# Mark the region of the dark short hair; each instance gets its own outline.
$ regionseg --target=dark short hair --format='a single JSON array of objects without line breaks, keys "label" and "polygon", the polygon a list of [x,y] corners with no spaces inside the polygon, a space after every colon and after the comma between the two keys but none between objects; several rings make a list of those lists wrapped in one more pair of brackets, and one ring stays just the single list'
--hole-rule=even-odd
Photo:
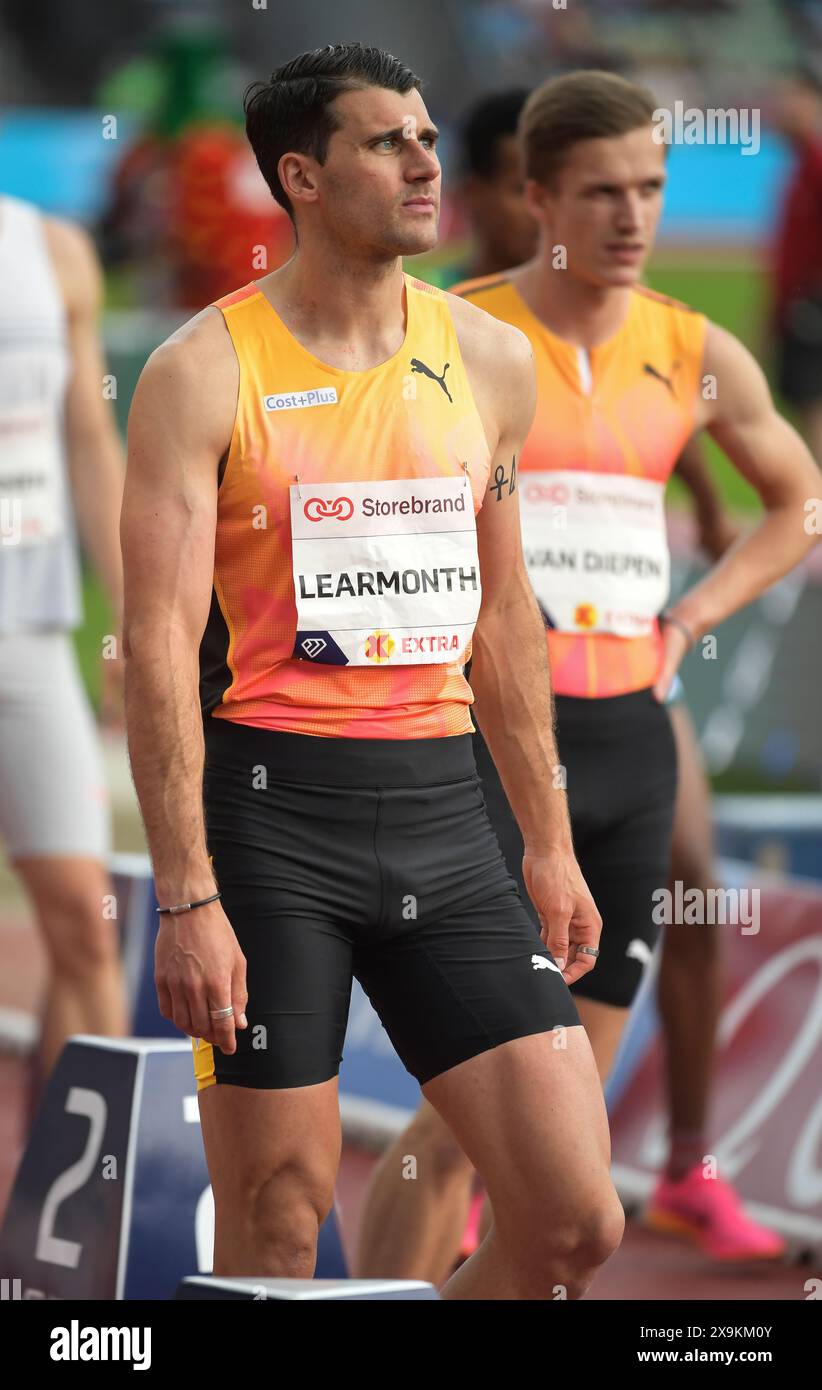
[{"label": "dark short hair", "polygon": [[379,49],[356,43],[330,45],[303,53],[274,71],[268,80],[255,82],[245,91],[244,102],[247,135],[262,174],[274,198],[294,220],[293,209],[279,178],[277,167],[282,156],[289,151],[312,155],[321,165],[326,161],[330,136],[341,126],[332,108],[333,101],[343,93],[375,86],[405,94],[413,88],[421,89],[421,79],[395,57]]},{"label": "dark short hair", "polygon": [[463,122],[462,133],[462,167],[464,173],[487,179],[493,178],[499,169],[499,143],[502,138],[516,135],[519,119],[528,96],[528,89],[518,88],[494,93],[482,98],[471,108]]},{"label": "dark short hair", "polygon": [[571,148],[577,143],[585,140],[623,135],[652,122],[657,105],[652,92],[614,73],[600,70],[580,70],[549,79],[532,93],[523,109],[519,129],[525,156],[526,176],[549,186],[555,179]]}]

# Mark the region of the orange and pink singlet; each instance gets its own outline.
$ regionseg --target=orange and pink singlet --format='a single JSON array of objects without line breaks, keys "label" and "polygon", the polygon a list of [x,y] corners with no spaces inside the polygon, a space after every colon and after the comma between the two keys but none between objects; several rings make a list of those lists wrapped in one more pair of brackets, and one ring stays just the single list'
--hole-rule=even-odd
[{"label": "orange and pink singlet", "polygon": [[507,277],[490,276],[456,285],[454,291],[494,316],[521,329],[532,342],[536,362],[538,401],[536,418],[518,464],[524,551],[531,579],[546,618],[553,687],[558,695],[593,697],[619,695],[651,686],[656,678],[660,656],[659,613],[668,594],[668,556],[663,505],[664,487],[693,428],[705,333],[705,317],[674,301],[640,287],[633,291],[627,317],[614,337],[589,353],[555,336],[532,312]]}]

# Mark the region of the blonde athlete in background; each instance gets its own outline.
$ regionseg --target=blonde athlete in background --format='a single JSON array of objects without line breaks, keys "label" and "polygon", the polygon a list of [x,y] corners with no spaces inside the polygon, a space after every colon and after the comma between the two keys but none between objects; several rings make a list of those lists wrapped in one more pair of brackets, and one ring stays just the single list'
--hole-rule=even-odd
[{"label": "blonde athlete in background", "polygon": [[[722,936],[712,928],[681,930],[674,925],[662,933],[657,993],[664,1038],[669,1121],[668,1156],[646,1213],[648,1223],[693,1240],[714,1259],[776,1257],[785,1249],[781,1237],[747,1217],[727,1180],[706,1184],[701,1159],[711,1148],[709,1113],[713,1059],[722,998]],[[538,224],[529,211],[525,193],[525,169],[516,129],[528,92],[516,89],[485,96],[472,109],[463,128],[464,177],[460,189],[472,226],[473,260],[460,271],[452,267],[445,289],[461,279],[498,273],[532,258],[537,248]],[[716,883],[709,787],[697,738],[678,681],[669,696],[669,711],[677,749],[678,781],[671,847],[671,879],[706,894]],[[718,561],[738,537],[739,529],[722,504],[705,461],[703,444],[698,436],[688,441],[678,459],[675,472],[691,493],[699,545],[711,561]],[[478,1203],[474,1203],[461,1248],[470,1252],[476,1246]],[[522,851],[516,835],[510,846],[509,868],[517,878]],[[458,1224],[465,1199],[465,1183],[454,1189],[454,1222]],[[374,1226],[368,1221],[362,1233],[364,1262],[373,1232],[379,1230],[379,1216]],[[431,1181],[449,1183],[446,1162]]]},{"label": "blonde athlete in background", "polygon": [[[518,269],[458,286],[466,299],[526,333],[535,351],[538,389],[537,416],[518,463],[525,561],[545,620],[557,716],[558,768],[564,769],[576,854],[604,921],[598,968],[575,983],[573,993],[604,1080],[655,939],[651,894],[667,885],[676,788],[675,740],[663,702],[687,648],[797,564],[815,542],[804,526],[806,500],[818,492],[819,474],[799,435],[775,412],[761,369],[737,339],[685,306],[645,289],[639,281],[654,239],[665,180],[665,149],[653,137],[654,96],[610,73],[582,72],[551,80],[530,96],[521,119],[529,204],[541,230],[539,255]],[[365,1215],[359,1274],[442,1279],[456,1256],[470,1199],[471,1168],[431,1106],[426,1106],[382,1158]],[[663,488],[688,440],[706,428],[763,500],[765,515],[671,611],[662,625],[656,620],[667,599],[668,563]],[[474,752],[491,818],[512,872],[521,858],[521,837],[507,807],[507,771],[479,738]],[[670,1205],[670,1218],[696,1223],[695,1205],[723,1202],[724,1218],[715,1222],[716,1252],[731,1256],[743,1222],[733,1192],[720,1178]],[[404,1154],[416,1156],[418,1181],[402,1181]],[[484,693],[476,690],[476,715],[485,730]],[[773,1254],[769,1233],[759,1228],[761,1254]],[[495,481],[504,494],[512,470],[500,469]],[[747,1231],[743,1253],[756,1253]],[[524,898],[528,883],[515,871]]]},{"label": "blonde athlete in background", "polygon": [[[97,327],[102,275],[91,242],[76,226],[42,215],[28,203],[0,195],[0,790],[0,839],[31,903],[48,953],[49,971],[33,1096],[71,1033],[122,1035],[127,1023],[116,923],[104,915],[104,896],[112,891],[105,864],[110,847],[108,792],[94,719],[79,672],[71,632],[82,620],[77,534],[107,592],[118,636],[122,603],[122,568],[117,532],[125,465],[112,411],[103,394],[104,368]],[[113,724],[123,714],[117,709],[122,660],[103,660],[104,710]]]},{"label": "blonde athlete in background", "polygon": [[[572,854],[564,793],[551,784],[554,749],[543,625],[522,563],[516,486],[498,502],[488,483],[517,458],[534,414],[532,351],[524,334],[403,273],[400,258],[435,245],[441,180],[435,136],[415,75],[390,55],[349,43],[298,56],[247,94],[247,131],[267,183],[298,224],[298,250],[284,267],[206,309],[152,355],[134,397],[122,530],[126,583],[127,720],[130,752],[163,911],[155,962],[161,1011],[192,1037],[204,1139],[216,1206],[215,1274],[311,1275],[319,1225],[330,1209],[341,1147],[337,1078],[353,973],[361,980],[405,1064],[473,1160],[494,1201],[495,1229],[445,1288],[447,1298],[553,1299],[557,1284],[577,1298],[620,1241],[625,1218],[610,1179],[607,1123],[594,1058],[566,985],[595,964],[601,921]],[[463,673],[473,630],[474,688],[528,848],[524,871],[544,921],[542,939],[518,898],[486,816],[473,762],[469,688]]]}]

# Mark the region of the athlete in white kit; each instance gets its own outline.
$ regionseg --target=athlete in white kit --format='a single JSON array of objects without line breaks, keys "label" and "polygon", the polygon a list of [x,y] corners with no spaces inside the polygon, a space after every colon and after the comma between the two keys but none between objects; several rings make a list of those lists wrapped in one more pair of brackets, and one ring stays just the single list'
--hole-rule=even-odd
[{"label": "athlete in white kit", "polygon": [[[103,397],[104,366],[95,323],[100,300],[101,274],[91,242],[81,230],[12,197],[0,197],[0,787],[0,839],[31,903],[49,955],[50,981],[44,1011],[38,1068],[47,1074],[68,1035],[79,1032],[115,1036],[125,1032],[126,1014],[115,922],[104,915],[104,896],[112,891],[104,863],[110,846],[108,791],[93,715],[79,673],[71,633],[82,621],[78,534],[110,601],[119,641],[122,607],[122,567],[117,534],[125,466],[111,408]],[[121,658],[104,661],[104,689],[115,705]]]}]

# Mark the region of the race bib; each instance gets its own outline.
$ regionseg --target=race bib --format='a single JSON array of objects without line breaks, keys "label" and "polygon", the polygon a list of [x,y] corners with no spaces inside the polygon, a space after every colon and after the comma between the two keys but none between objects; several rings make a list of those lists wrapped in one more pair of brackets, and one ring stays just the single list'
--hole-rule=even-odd
[{"label": "race bib", "polygon": [[0,547],[31,546],[50,542],[64,531],[63,485],[60,470],[60,444],[50,412],[30,406],[0,408]]},{"label": "race bib", "polygon": [[524,556],[533,588],[550,626],[564,632],[611,633],[625,638],[648,635],[669,594],[670,563],[664,509],[664,484],[631,476],[571,471],[521,473],[520,505]]},{"label": "race bib", "polygon": [[467,479],[461,476],[334,484],[292,484],[290,490],[294,583],[297,611],[294,657],[325,664],[369,666],[382,665],[442,664],[457,661],[470,640],[479,613],[481,591],[473,497]]}]

